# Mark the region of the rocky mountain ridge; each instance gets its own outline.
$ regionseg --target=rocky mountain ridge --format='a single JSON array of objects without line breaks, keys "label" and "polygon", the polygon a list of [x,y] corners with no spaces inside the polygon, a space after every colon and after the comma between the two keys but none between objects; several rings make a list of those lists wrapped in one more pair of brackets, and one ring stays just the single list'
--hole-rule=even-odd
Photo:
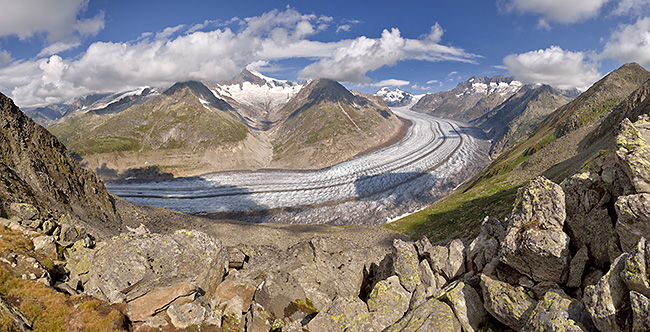
[{"label": "rocky mountain ridge", "polygon": [[413,110],[445,118],[451,118],[456,120],[468,122],[480,117],[504,101],[518,91],[524,84],[516,80],[512,77],[505,77],[502,75],[492,77],[485,77],[479,78],[473,77],[466,81],[459,83],[454,89],[446,91],[424,95],[416,104],[412,106]]},{"label": "rocky mountain ridge", "polygon": [[[163,175],[189,176],[224,170],[272,168],[321,168],[335,164],[393,139],[402,129],[403,124],[382,101],[365,96],[353,95],[341,85],[332,81],[319,81],[300,83],[276,80],[245,70],[233,80],[220,83],[185,82],[177,83],[162,93],[118,112],[110,111],[116,107],[93,110],[64,119],[49,127],[71,150],[79,155],[88,168],[99,171],[108,181],[127,174],[140,174],[131,170],[146,169],[150,176]],[[319,93],[299,93],[316,89]],[[290,130],[302,125],[301,130]],[[339,143],[334,145],[334,136]]]}]

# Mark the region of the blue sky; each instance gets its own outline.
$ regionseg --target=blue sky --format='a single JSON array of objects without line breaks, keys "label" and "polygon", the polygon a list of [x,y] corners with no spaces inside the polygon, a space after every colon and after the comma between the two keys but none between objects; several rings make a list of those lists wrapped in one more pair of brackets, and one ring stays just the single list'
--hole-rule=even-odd
[{"label": "blue sky", "polygon": [[166,87],[176,82],[190,79],[215,80],[230,78],[247,66],[274,78],[296,80],[324,77],[338,80],[349,88],[371,94],[386,84],[415,93],[434,92],[453,88],[458,82],[473,76],[511,75],[527,83],[547,83],[557,87],[585,89],[608,72],[627,62],[635,61],[650,69],[650,0],[644,0],[471,0],[366,2],[354,1],[230,1],[22,0],[0,0],[0,91],[15,99],[19,106],[26,107],[69,101],[89,93],[127,90],[142,86]]}]

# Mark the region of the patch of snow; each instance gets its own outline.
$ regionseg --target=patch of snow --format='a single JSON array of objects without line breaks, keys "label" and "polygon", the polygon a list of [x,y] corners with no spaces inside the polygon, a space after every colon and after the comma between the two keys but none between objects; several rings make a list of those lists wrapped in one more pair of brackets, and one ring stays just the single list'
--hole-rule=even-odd
[{"label": "patch of snow", "polygon": [[213,91],[217,97],[224,96],[229,97],[241,104],[252,106],[261,104],[268,105],[271,109],[287,102],[303,88],[303,85],[289,82],[270,79],[278,84],[271,84],[259,85],[246,82],[242,84],[222,85],[218,85]]}]

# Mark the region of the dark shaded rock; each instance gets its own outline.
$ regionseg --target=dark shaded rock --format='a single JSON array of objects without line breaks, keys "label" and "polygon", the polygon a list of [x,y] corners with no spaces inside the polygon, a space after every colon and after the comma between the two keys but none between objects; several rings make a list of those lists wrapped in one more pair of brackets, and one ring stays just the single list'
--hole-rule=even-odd
[{"label": "dark shaded rock", "polygon": [[582,282],[582,278],[586,264],[588,260],[588,250],[586,246],[585,246],[580,249],[572,259],[570,264],[568,280],[566,286],[573,288],[580,287]]},{"label": "dark shaded rock", "polygon": [[613,222],[606,207],[612,198],[610,192],[611,185],[606,183],[599,174],[592,172],[586,172],[580,174],[576,174],[565,180],[562,184],[566,197],[566,206],[567,214],[566,227],[571,237],[571,241],[574,247],[579,248],[586,246],[589,250],[592,263],[600,268],[610,261],[610,251],[617,246]]}]

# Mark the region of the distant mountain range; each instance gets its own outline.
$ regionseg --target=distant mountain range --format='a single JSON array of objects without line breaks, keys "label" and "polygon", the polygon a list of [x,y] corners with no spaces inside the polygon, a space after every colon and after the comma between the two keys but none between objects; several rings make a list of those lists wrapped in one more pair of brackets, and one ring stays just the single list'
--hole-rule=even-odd
[{"label": "distant mountain range", "polygon": [[233,79],[219,82],[180,82],[161,92],[150,88],[111,94],[85,96],[69,105],[60,119],[48,118],[51,123],[48,128],[54,134],[91,169],[100,170],[105,179],[132,169],[155,167],[155,172],[179,175],[192,175],[221,170],[272,168],[320,168],[335,164],[388,141],[395,137],[404,125],[379,98],[352,93],[335,81],[322,79],[309,82],[293,82],[273,79],[256,72],[245,70]]}]

